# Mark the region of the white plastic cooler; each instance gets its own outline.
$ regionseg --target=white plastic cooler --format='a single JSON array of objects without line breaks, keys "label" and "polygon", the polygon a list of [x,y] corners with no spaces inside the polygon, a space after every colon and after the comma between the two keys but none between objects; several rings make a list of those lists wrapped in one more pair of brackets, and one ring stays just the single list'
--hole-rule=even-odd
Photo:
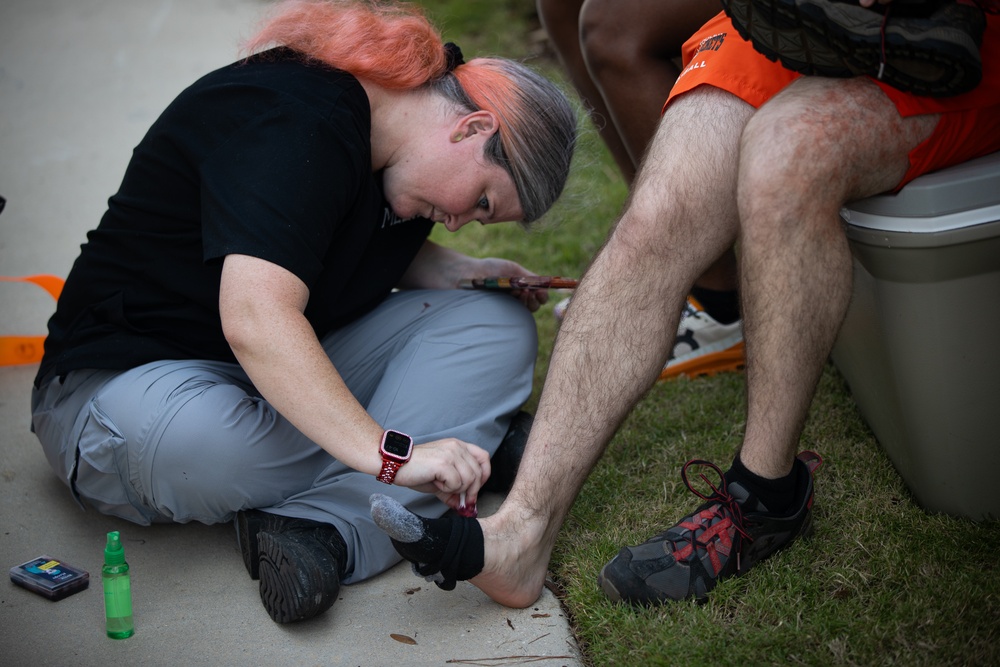
[{"label": "white plastic cooler", "polygon": [[833,353],[834,362],[845,377],[866,421],[920,505],[929,510],[977,519],[1000,517],[1000,152],[916,179],[895,195],[882,195],[854,203],[841,211],[855,260],[854,297]]}]

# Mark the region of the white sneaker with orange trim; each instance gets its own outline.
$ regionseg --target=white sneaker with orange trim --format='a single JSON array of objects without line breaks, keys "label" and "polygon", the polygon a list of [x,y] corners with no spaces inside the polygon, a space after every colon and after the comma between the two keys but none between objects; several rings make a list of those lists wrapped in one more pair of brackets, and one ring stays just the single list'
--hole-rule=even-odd
[{"label": "white sneaker with orange trim", "polygon": [[697,300],[689,296],[681,317],[672,356],[660,374],[660,379],[668,379],[683,375],[690,377],[713,375],[720,372],[741,370],[745,365],[745,355],[741,321],[738,320],[730,324],[721,324],[705,312]]},{"label": "white sneaker with orange trim", "polygon": [[[660,379],[668,379],[682,375],[690,377],[709,376],[720,372],[737,371],[745,367],[745,355],[741,324],[739,320],[731,324],[721,324],[709,315],[694,298],[689,296],[682,313],[671,358],[660,374]],[[561,322],[571,301],[568,297],[554,306],[554,316]]]}]

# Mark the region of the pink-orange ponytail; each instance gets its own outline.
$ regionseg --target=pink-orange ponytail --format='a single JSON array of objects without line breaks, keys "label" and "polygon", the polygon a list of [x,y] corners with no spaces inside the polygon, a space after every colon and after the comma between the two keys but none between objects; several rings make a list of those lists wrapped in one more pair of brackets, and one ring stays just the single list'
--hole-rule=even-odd
[{"label": "pink-orange ponytail", "polygon": [[287,0],[277,6],[258,34],[249,40],[245,48],[252,53],[271,45],[283,45],[311,59],[319,61],[390,89],[410,89],[418,87],[446,71],[446,59],[441,36],[419,9],[404,3],[369,0]]}]

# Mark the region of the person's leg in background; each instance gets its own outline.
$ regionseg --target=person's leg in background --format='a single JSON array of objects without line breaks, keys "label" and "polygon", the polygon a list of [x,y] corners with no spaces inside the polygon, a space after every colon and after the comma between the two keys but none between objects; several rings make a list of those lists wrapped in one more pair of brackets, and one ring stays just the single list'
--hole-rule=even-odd
[{"label": "person's leg in background", "polygon": [[[598,86],[588,70],[581,44],[581,12],[587,0],[537,0],[536,6],[539,17],[559,60],[569,76],[571,82],[582,99],[586,111],[590,117],[627,183],[631,184],[636,167],[628,148],[614,123]],[[668,90],[673,80],[666,82],[666,87],[652,93],[663,97],[662,90]],[[658,115],[659,107],[649,110]]]},{"label": "person's leg in background", "polygon": [[666,96],[681,72],[680,61],[682,44],[720,9],[712,3],[701,0],[671,0],[651,4],[644,0],[586,0],[580,9],[578,44],[586,70],[607,111],[607,122],[611,124],[629,156],[629,165],[620,168],[629,186],[657,129]]}]

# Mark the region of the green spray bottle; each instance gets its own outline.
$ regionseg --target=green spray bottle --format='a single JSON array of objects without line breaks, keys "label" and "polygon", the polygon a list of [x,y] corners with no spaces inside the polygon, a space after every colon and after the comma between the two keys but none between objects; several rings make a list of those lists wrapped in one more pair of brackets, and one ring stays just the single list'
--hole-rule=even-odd
[{"label": "green spray bottle", "polygon": [[126,560],[118,531],[108,532],[102,576],[106,614],[106,630],[109,637],[116,639],[126,639],[134,634],[129,566]]}]

